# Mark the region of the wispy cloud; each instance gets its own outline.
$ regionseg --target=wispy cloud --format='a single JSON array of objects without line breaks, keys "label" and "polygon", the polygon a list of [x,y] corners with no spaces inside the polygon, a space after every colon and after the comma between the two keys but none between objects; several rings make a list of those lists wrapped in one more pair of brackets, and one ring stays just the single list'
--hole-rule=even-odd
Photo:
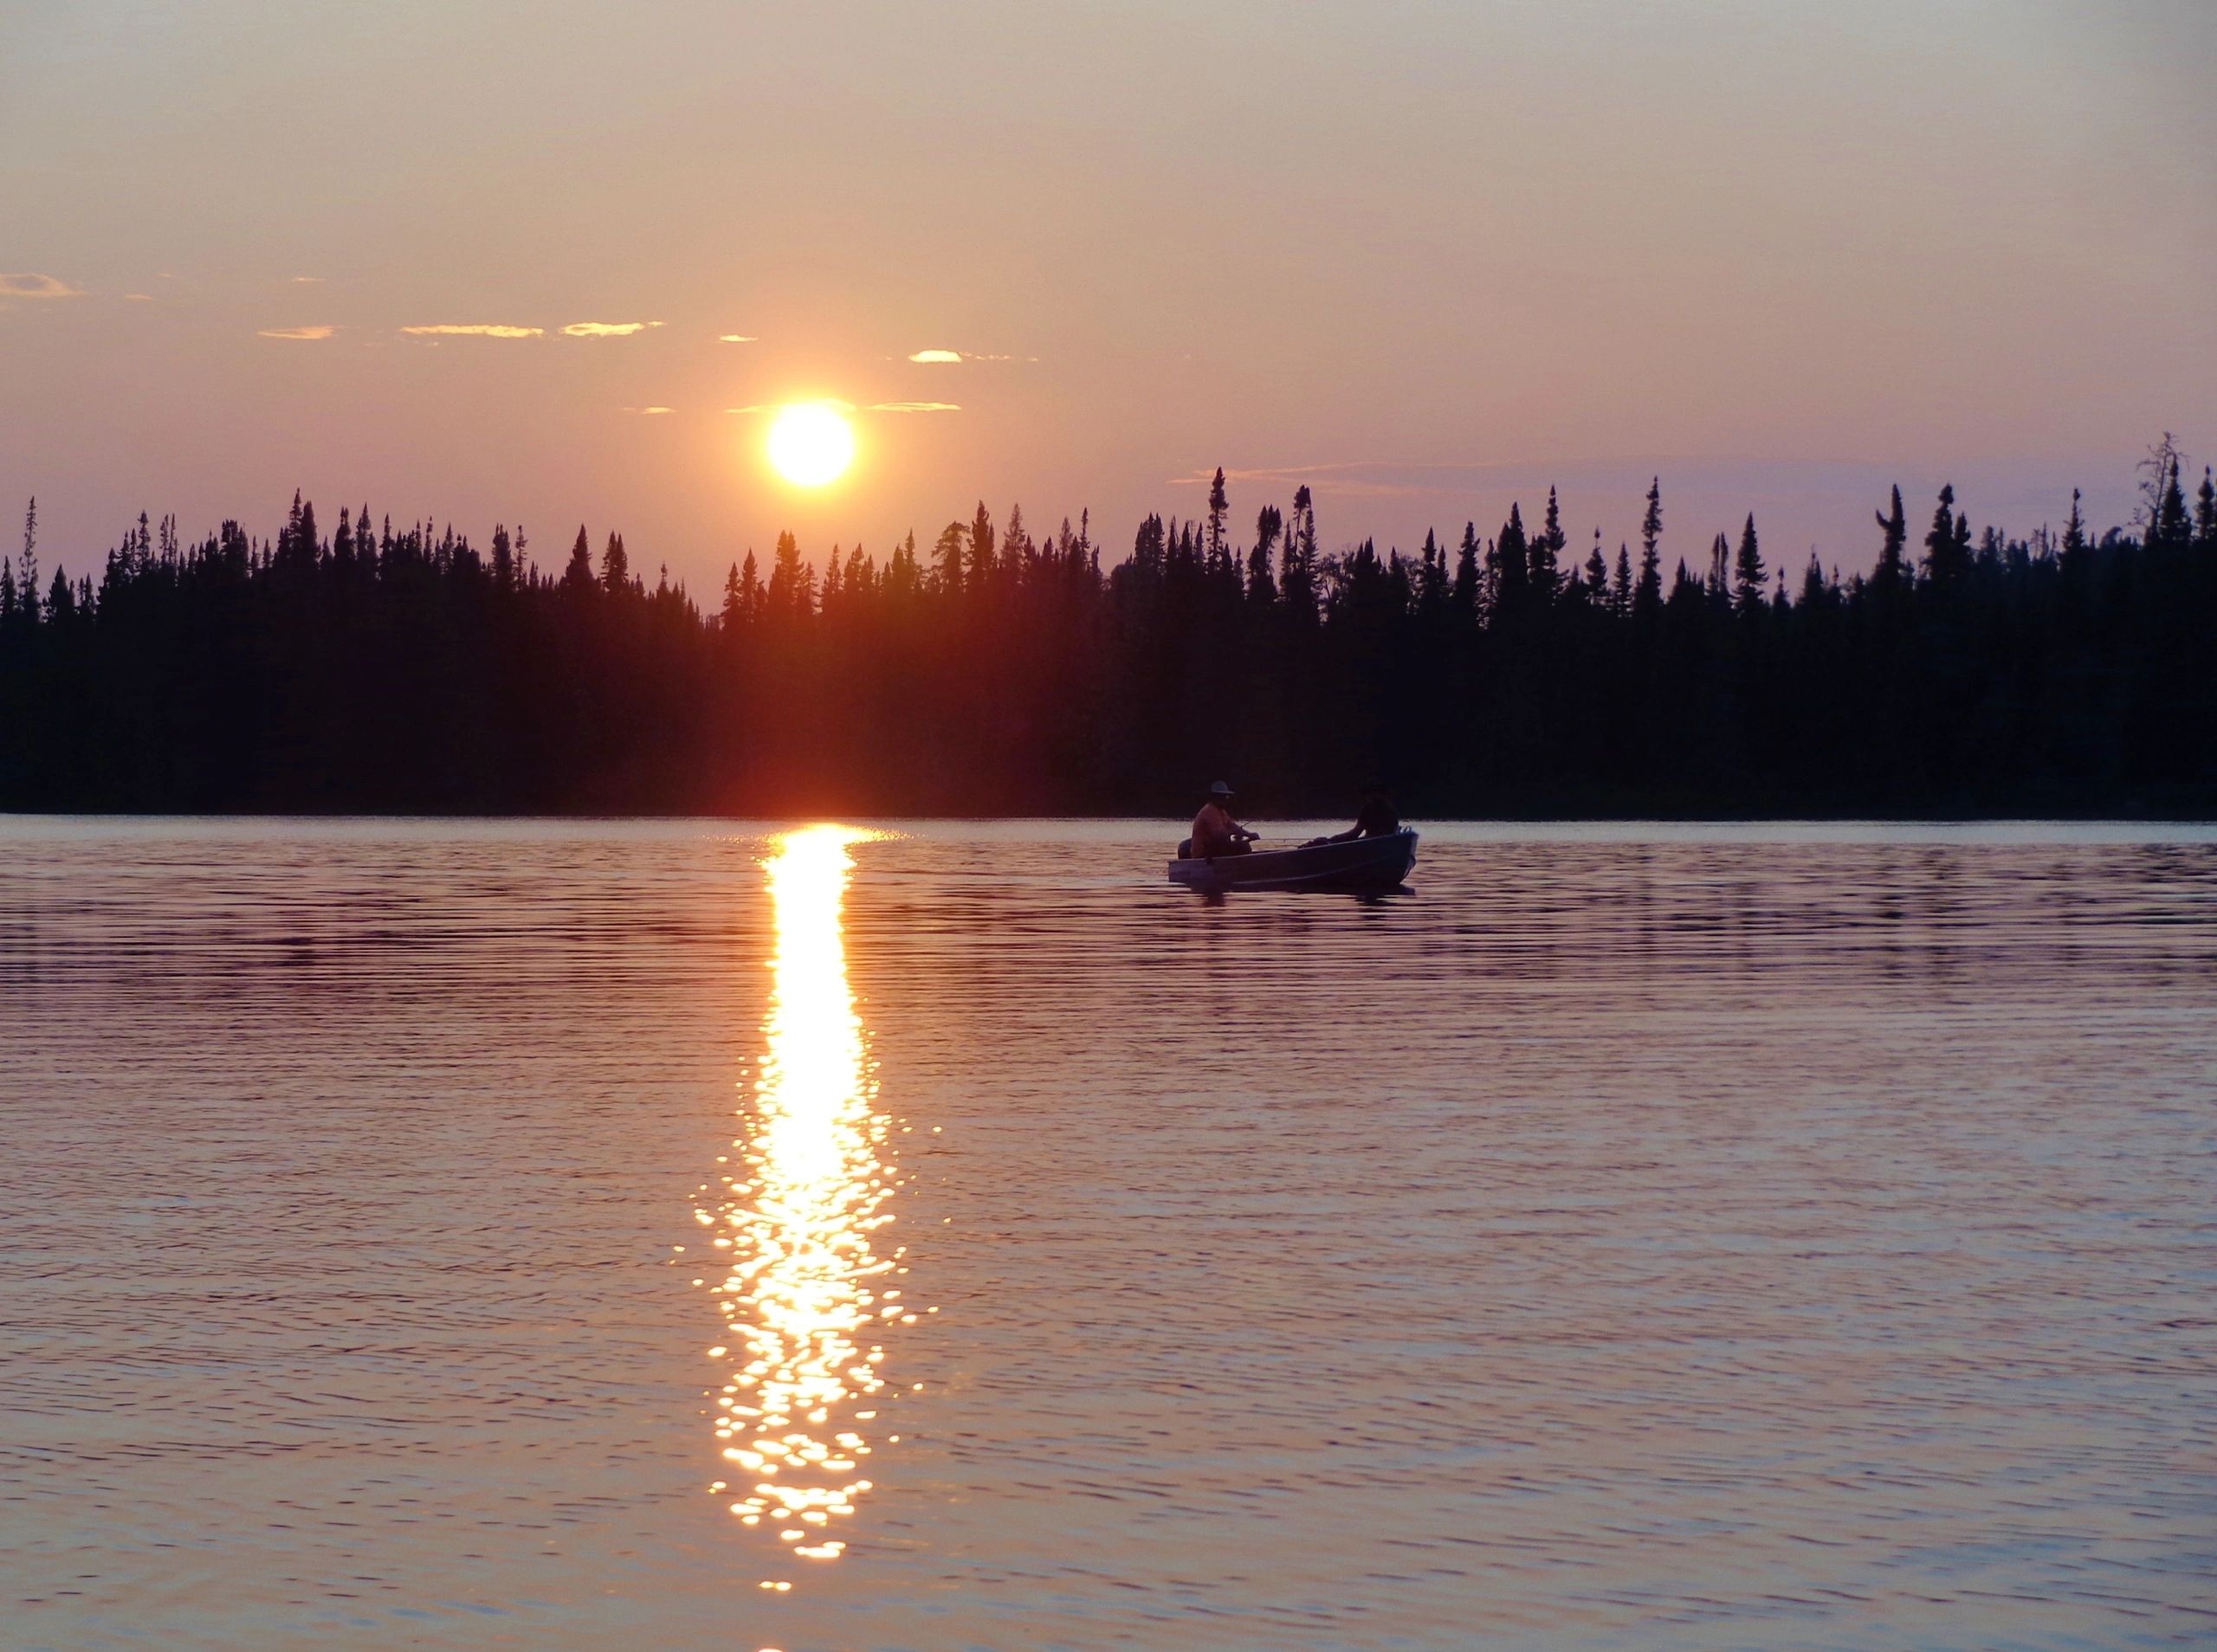
[{"label": "wispy cloud", "polygon": [[719,341],[729,344],[747,344],[759,341],[757,335],[742,335],[735,333],[727,333],[719,336]]},{"label": "wispy cloud", "polygon": [[790,402],[751,404],[726,408],[726,413],[735,415],[779,412],[794,406],[818,406],[829,408],[843,413],[851,413],[858,410],[853,403],[837,397],[809,397]]},{"label": "wispy cloud", "polygon": [[55,299],[81,296],[81,291],[51,275],[29,272],[0,272],[0,299]]},{"label": "wispy cloud", "polygon": [[257,336],[276,339],[300,341],[319,341],[327,339],[333,336],[337,328],[330,325],[313,325],[298,327],[259,330]]},{"label": "wispy cloud", "polygon": [[399,330],[405,335],[423,337],[475,336],[509,339],[528,339],[544,336],[544,328],[499,324],[436,324],[431,325],[404,326]]},{"label": "wispy cloud", "polygon": [[[1020,358],[1013,355],[962,352],[942,348],[931,348],[918,351],[908,356],[907,360],[911,363],[923,365],[951,365],[983,362],[998,363],[1013,362]],[[1036,363],[1037,356],[1021,358]]]},{"label": "wispy cloud", "polygon": [[316,275],[296,275],[289,279],[293,284],[320,284],[325,278]]},{"label": "wispy cloud", "polygon": [[895,413],[925,413],[953,412],[961,410],[960,405],[949,403],[928,401],[903,401],[882,403],[870,405],[868,410]]},{"label": "wispy cloud", "polygon": [[565,336],[574,338],[604,338],[629,336],[650,328],[659,328],[665,324],[659,321],[613,323],[585,321],[566,325],[560,330]]},{"label": "wispy cloud", "polygon": [[671,407],[664,405],[650,405],[641,407],[625,407],[617,410],[624,413],[642,416],[668,415],[675,411]]},{"label": "wispy cloud", "polygon": [[127,301],[151,302],[154,300],[152,294],[142,293],[129,293],[123,295]]}]

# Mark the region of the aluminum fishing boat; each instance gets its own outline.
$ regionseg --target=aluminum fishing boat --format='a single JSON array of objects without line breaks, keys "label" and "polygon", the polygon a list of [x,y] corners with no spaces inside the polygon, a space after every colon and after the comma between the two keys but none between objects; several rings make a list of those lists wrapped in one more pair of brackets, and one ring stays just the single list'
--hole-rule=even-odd
[{"label": "aluminum fishing boat", "polygon": [[1373,890],[1394,888],[1406,881],[1414,862],[1418,833],[1406,829],[1389,835],[1314,843],[1292,849],[1209,857],[1182,857],[1168,862],[1168,881],[1196,889],[1218,890],[1231,887],[1334,890]]}]

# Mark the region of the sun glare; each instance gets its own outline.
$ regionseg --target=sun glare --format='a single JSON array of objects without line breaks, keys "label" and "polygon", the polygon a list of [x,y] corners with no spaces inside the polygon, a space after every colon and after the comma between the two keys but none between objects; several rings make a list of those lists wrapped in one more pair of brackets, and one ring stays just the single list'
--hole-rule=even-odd
[{"label": "sun glare", "polygon": [[820,487],[839,477],[848,468],[854,455],[855,438],[851,425],[838,410],[822,403],[795,403],[781,410],[772,422],[766,442],[770,462],[781,476],[797,487]]}]

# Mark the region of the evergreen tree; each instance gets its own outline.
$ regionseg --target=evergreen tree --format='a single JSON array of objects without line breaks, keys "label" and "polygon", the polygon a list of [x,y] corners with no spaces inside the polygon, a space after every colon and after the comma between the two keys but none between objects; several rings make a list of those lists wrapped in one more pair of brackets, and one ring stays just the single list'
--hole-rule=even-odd
[{"label": "evergreen tree", "polygon": [[1636,621],[1645,623],[1652,622],[1662,611],[1663,596],[1658,545],[1662,524],[1658,477],[1651,488],[1642,526],[1643,552],[1632,602],[1632,613]]},{"label": "evergreen tree", "polygon": [[1907,587],[1908,569],[1905,558],[1907,525],[1900,489],[1897,484],[1891,490],[1890,513],[1875,518],[1884,536],[1871,584],[1884,596],[1890,596]]},{"label": "evergreen tree", "polygon": [[1212,570],[1225,561],[1226,552],[1225,529],[1229,503],[1225,473],[1220,465],[1215,470],[1208,495],[1205,547],[1207,560]]},{"label": "evergreen tree", "polygon": [[1277,595],[1273,569],[1273,552],[1284,527],[1282,514],[1276,506],[1264,506],[1257,515],[1255,542],[1248,555],[1246,589],[1250,601],[1264,604],[1273,603]]},{"label": "evergreen tree", "polygon": [[755,555],[750,547],[741,563],[740,595],[743,618],[750,623],[759,618],[767,597],[760,579]]},{"label": "evergreen tree", "polygon": [[2181,456],[2175,452],[2171,456],[2167,480],[2160,500],[2152,537],[2155,543],[2169,547],[2181,547],[2188,542],[2191,533],[2186,504],[2181,484]]},{"label": "evergreen tree", "polygon": [[1659,611],[1662,597],[1658,546],[1663,521],[1658,476],[1652,477],[1641,525],[1643,552],[1639,566],[1639,576],[1633,599],[1633,613],[1645,618]]},{"label": "evergreen tree", "polygon": [[631,590],[627,552],[620,534],[611,532],[606,542],[602,561],[602,581],[604,590],[612,596],[628,595]]},{"label": "evergreen tree", "polygon": [[17,588],[19,604],[35,618],[37,612],[37,578],[39,569],[37,552],[37,515],[36,497],[32,496],[27,508],[18,564]]},{"label": "evergreen tree", "polygon": [[973,590],[983,590],[990,584],[994,567],[997,538],[992,519],[984,501],[979,500],[968,530],[968,583]]},{"label": "evergreen tree", "polygon": [[964,571],[968,544],[968,530],[960,520],[950,520],[940,532],[935,542],[933,553],[934,575],[940,590],[950,594],[960,594],[966,584]]},{"label": "evergreen tree", "polygon": [[781,532],[774,547],[771,572],[767,582],[766,607],[770,616],[778,621],[804,618],[813,611],[813,571],[801,557],[795,536],[789,532]]},{"label": "evergreen tree", "polygon": [[[588,592],[596,588],[597,583],[593,570],[588,535],[582,524],[572,546],[561,583],[563,588],[574,593]],[[391,532],[389,517],[386,522],[387,559],[390,558]]]},{"label": "evergreen tree", "polygon": [[2063,557],[2067,563],[2082,557],[2089,546],[2081,510],[2081,491],[2075,487],[2072,491],[2071,510],[2063,537]]},{"label": "evergreen tree", "polygon": [[1037,550],[1024,523],[1020,503],[1013,503],[1012,507],[1006,527],[1000,535],[999,563],[1012,581],[1025,572]]},{"label": "evergreen tree", "polygon": [[1944,591],[1953,590],[1970,571],[1968,520],[1960,520],[1953,510],[1955,497],[1951,485],[1942,485],[1933,520],[1925,539],[1924,576],[1934,586]]},{"label": "evergreen tree", "polygon": [[1816,551],[1813,548],[1804,573],[1800,598],[1800,606],[1806,610],[1813,610],[1826,603],[1827,588],[1825,575]]},{"label": "evergreen tree", "polygon": [[1528,584],[1534,597],[1543,603],[1555,595],[1561,578],[1561,556],[1567,542],[1561,524],[1559,504],[1554,487],[1550,487],[1542,532],[1531,541],[1528,552]]},{"label": "evergreen tree", "polygon": [[1293,501],[1293,516],[1288,536],[1281,583],[1286,609],[1299,621],[1312,622],[1318,618],[1319,577],[1319,555],[1315,517],[1310,489],[1304,484],[1296,487]]},{"label": "evergreen tree", "polygon": [[1459,614],[1474,618],[1479,610],[1481,578],[1480,547],[1475,532],[1475,522],[1467,520],[1458,551],[1451,598],[1452,607]]},{"label": "evergreen tree", "polygon": [[1734,569],[1735,607],[1743,617],[1756,612],[1764,603],[1767,574],[1760,549],[1755,520],[1751,513],[1748,515],[1739,544]]},{"label": "evergreen tree", "polygon": [[1530,588],[1530,554],[1518,504],[1513,501],[1510,513],[1496,540],[1490,570],[1496,610],[1504,616],[1522,610]]}]

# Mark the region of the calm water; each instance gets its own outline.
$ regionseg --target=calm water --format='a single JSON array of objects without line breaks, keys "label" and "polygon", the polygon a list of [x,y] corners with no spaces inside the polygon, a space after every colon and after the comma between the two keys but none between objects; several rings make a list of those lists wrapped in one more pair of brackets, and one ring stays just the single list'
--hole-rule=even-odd
[{"label": "calm water", "polygon": [[869,842],[721,824],[0,821],[0,1643],[7,1647],[971,1649],[2143,1648],[2217,1642],[2217,830],[2072,828],[1434,828],[1406,898],[1251,895],[1212,905],[1160,882],[1168,826],[913,826]]}]

